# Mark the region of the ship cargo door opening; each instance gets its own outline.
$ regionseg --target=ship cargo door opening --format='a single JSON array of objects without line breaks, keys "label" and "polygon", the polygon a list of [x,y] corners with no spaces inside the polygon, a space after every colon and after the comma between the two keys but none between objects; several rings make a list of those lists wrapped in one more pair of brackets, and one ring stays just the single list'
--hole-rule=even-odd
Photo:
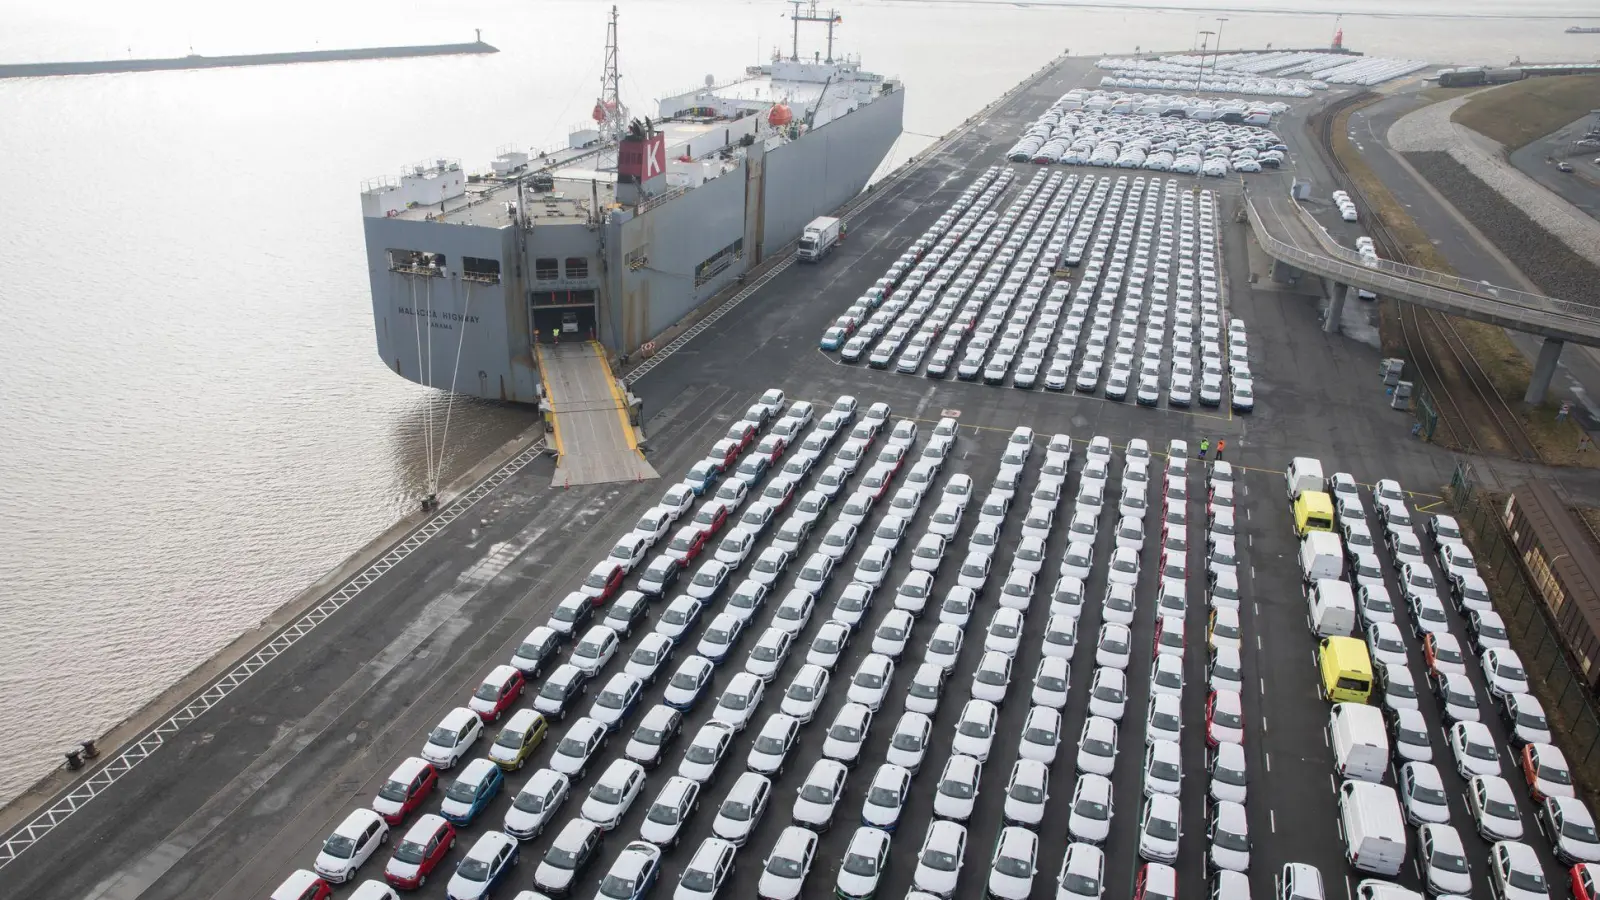
[{"label": "ship cargo door opening", "polygon": [[533,292],[530,302],[530,321],[540,343],[555,343],[565,339],[593,340],[598,338],[598,316],[596,291],[590,290]]}]

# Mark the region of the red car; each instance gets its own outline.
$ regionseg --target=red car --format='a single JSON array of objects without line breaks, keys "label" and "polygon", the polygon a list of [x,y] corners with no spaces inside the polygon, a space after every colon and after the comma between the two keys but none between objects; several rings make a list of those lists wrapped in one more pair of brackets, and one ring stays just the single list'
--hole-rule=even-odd
[{"label": "red car", "polygon": [[762,499],[773,506],[775,512],[782,511],[792,500],[795,488],[795,482],[785,479],[772,482],[766,487],[762,494]]},{"label": "red car", "polygon": [[1530,795],[1536,804],[1542,804],[1547,796],[1554,794],[1565,796],[1575,796],[1570,769],[1560,749],[1548,744],[1529,743],[1517,755],[1517,762],[1527,783]]},{"label": "red car", "polygon": [[522,694],[525,687],[525,679],[521,672],[513,666],[500,665],[493,670],[473,694],[468,706],[486,722],[495,722]]},{"label": "red car", "polygon": [[403,837],[385,868],[384,878],[393,888],[408,890],[421,887],[456,844],[457,834],[455,827],[441,816],[429,813],[421,817]]},{"label": "red car", "polygon": [[738,440],[726,438],[716,442],[706,458],[715,464],[725,473],[731,470],[736,465],[743,446]]},{"label": "red car", "polygon": [[701,529],[708,540],[716,535],[724,526],[728,517],[728,506],[720,500],[712,499],[702,504],[691,521],[693,525]]},{"label": "red car", "polygon": [[270,900],[327,900],[332,897],[332,888],[328,883],[309,871],[301,869],[292,873],[270,894]]},{"label": "red car", "polygon": [[704,549],[708,539],[706,531],[699,526],[691,524],[680,528],[669,542],[666,552],[678,558],[681,563],[685,566],[699,556]]},{"label": "red car", "polygon": [[1176,872],[1171,866],[1158,863],[1146,863],[1138,870],[1134,893],[1134,900],[1177,900]]},{"label": "red car", "polygon": [[418,757],[411,757],[402,762],[379,789],[372,803],[372,807],[390,826],[399,824],[421,805],[437,785],[438,771],[433,764]]},{"label": "red car", "polygon": [[787,450],[787,440],[781,435],[768,435],[759,442],[757,451],[767,455],[770,465],[777,465],[780,459]]},{"label": "red car", "polygon": [[893,473],[898,473],[905,457],[905,450],[903,446],[890,444],[885,446],[879,453],[877,459],[878,464],[888,465]]},{"label": "red car", "polygon": [[601,606],[617,589],[622,583],[625,573],[621,565],[611,560],[604,560],[596,565],[580,586],[579,591],[590,598],[593,606]]},{"label": "red car", "polygon": [[1570,887],[1573,900],[1600,900],[1600,864],[1588,863],[1579,863],[1572,866],[1570,870]]},{"label": "red car", "polygon": [[730,440],[736,441],[740,452],[747,448],[755,439],[758,430],[756,424],[746,420],[742,420],[732,426],[726,436]]}]

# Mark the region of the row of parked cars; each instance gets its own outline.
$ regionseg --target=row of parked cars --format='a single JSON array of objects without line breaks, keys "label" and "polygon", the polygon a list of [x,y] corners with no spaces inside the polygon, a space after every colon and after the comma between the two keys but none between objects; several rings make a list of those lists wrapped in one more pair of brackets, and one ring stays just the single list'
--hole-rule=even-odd
[{"label": "row of parked cars", "polygon": [[[496,666],[463,706],[450,711],[430,733],[419,754],[404,761],[382,784],[368,809],[353,810],[326,840],[311,869],[293,872],[273,893],[274,900],[326,897],[332,885],[348,882],[390,841],[390,832],[441,793],[439,811],[416,818],[385,865],[384,880],[363,882],[352,896],[364,900],[394,897],[394,890],[420,888],[506,783],[506,773],[517,771],[553,735],[552,722],[566,718],[644,615],[645,607],[677,583],[677,572],[705,551],[707,557],[685,586],[685,595],[711,599],[728,579],[730,568],[706,548],[731,517],[736,523],[772,522],[778,498],[752,503],[756,516],[739,516],[739,508],[769,469],[779,473],[771,483],[787,486],[785,504],[803,473],[779,468],[793,438],[796,458],[813,462],[856,416],[855,399],[843,396],[817,423],[820,445],[805,431],[814,418],[810,403],[786,404],[781,391],[769,391],[716,443],[686,481],[674,485],[540,626],[524,638],[509,664]],[[536,772],[518,792],[501,830],[487,831],[476,839],[449,879],[447,895],[454,900],[484,897],[501,884],[519,860],[519,842],[540,834],[586,771],[586,764],[634,712],[643,684],[658,676],[673,656],[675,626],[665,615],[655,631],[641,640],[620,671],[599,690],[588,713],[560,736],[551,765]],[[676,729],[658,707],[644,717],[629,744],[627,766],[612,765],[591,790],[583,814],[590,823],[614,809],[618,818],[642,782],[640,761],[662,751]],[[851,439],[871,441],[888,417],[888,407],[878,404],[865,411]],[[737,625],[708,630],[697,649],[709,652],[738,640]],[[487,736],[488,725],[505,719],[485,758],[466,759]],[[568,642],[573,644],[568,661],[555,667],[537,690],[528,689]],[[819,517],[827,500],[811,495],[798,500],[793,518],[804,519],[808,501]],[[545,862],[557,871],[571,846],[557,848]],[[624,576],[637,572],[639,590],[620,591]],[[710,678],[699,666],[689,665],[702,690]],[[668,532],[676,521],[693,516],[668,542]],[[646,564],[645,553],[663,542],[666,546]],[[695,537],[685,546],[675,541],[687,531]],[[640,860],[627,853],[619,871]],[[531,694],[531,708],[513,708]],[[446,771],[461,769],[446,785]]]},{"label": "row of parked cars", "polygon": [[[1172,406],[1229,404],[1239,412],[1254,409],[1244,322],[1229,321],[1224,357],[1213,197],[1203,192],[1198,202],[1171,182],[1146,194],[1145,179],[1094,179],[1037,175],[1003,216],[988,209],[1011,183],[1010,170],[990,170],[823,335],[823,349],[841,349],[841,358],[912,375],[925,366],[928,377],[948,376],[1027,388],[1095,392],[1107,366],[1106,396],[1156,406],[1163,392],[1159,374],[1170,329],[1172,362],[1166,392]],[[1068,281],[1051,280],[1061,269],[1081,266],[1083,275],[1074,294]],[[1233,385],[1224,379],[1224,359]]]},{"label": "row of parked cars", "polygon": [[[1561,862],[1572,866],[1573,884],[1600,873],[1600,843],[1590,811],[1576,796],[1570,767],[1553,740],[1542,706],[1529,692],[1528,679],[1455,520],[1447,515],[1414,518],[1402,486],[1390,479],[1379,480],[1371,490],[1380,534],[1374,536],[1360,485],[1346,472],[1321,481],[1314,461],[1297,459],[1289,470],[1290,498],[1325,488],[1332,501],[1339,535],[1307,533],[1300,549],[1313,628],[1322,638],[1324,676],[1329,668],[1328,652],[1349,630],[1329,610],[1352,605],[1373,675],[1374,710],[1353,702],[1334,703],[1328,728],[1340,778],[1340,814],[1350,862],[1359,871],[1391,877],[1400,873],[1410,848],[1405,827],[1414,826],[1417,870],[1431,897],[1473,897],[1470,855],[1451,819],[1448,796],[1462,788],[1446,784],[1434,755],[1442,749],[1462,781],[1470,825],[1488,844],[1489,889],[1500,899],[1549,897],[1542,864],[1527,837],[1511,780],[1522,781],[1537,824]],[[1326,544],[1339,558],[1340,572],[1309,579],[1319,544]],[[1414,679],[1403,627],[1421,644],[1427,692]],[[1445,731],[1434,734],[1419,710],[1422,693],[1435,695]],[[1483,720],[1493,710],[1505,721],[1511,752],[1505,752]],[[1463,617],[1473,648],[1464,648],[1451,630],[1450,608]],[[1401,596],[1391,595],[1377,548],[1382,543]],[[1476,668],[1490,697],[1484,704],[1468,668]],[[1396,897],[1417,896],[1386,882],[1383,889]],[[1517,775],[1503,777],[1508,761]],[[1354,600],[1332,602],[1341,592]],[[1323,690],[1338,700],[1337,686]]]},{"label": "row of parked cars", "polygon": [[1250,125],[1199,121],[1113,111],[1079,110],[1052,107],[1035,120],[1006,154],[1010,161],[1040,164],[1089,165],[1219,177],[1230,172],[1251,173],[1280,168],[1286,160],[1287,147],[1271,130]]}]

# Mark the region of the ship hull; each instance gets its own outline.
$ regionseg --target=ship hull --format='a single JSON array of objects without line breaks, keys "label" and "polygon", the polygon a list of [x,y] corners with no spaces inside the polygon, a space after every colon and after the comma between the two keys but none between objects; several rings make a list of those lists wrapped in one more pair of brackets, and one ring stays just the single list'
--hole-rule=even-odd
[{"label": "ship hull", "polygon": [[[395,374],[426,386],[484,398],[537,403],[539,378],[531,347],[537,341],[593,338],[618,355],[633,353],[798,236],[807,221],[836,209],[863,190],[902,132],[904,91],[898,87],[793,139],[755,143],[719,174],[694,188],[633,206],[610,204],[596,222],[533,226],[520,235],[517,227],[486,212],[480,222],[432,221],[369,215],[364,219],[378,356]],[[396,265],[396,250],[439,254],[439,271]],[[544,267],[561,261],[588,260],[579,272],[564,266],[548,281]],[[496,262],[493,278],[464,268],[463,262]]]}]

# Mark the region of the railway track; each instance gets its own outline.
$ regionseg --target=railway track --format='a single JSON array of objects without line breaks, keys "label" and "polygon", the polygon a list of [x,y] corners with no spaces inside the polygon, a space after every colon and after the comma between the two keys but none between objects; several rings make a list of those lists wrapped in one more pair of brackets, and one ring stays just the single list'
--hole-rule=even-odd
[{"label": "railway track", "polygon": [[[1439,418],[1454,445],[1474,451],[1507,452],[1527,462],[1544,462],[1520,417],[1498,392],[1462,336],[1452,316],[1402,301],[1396,301],[1406,355],[1417,367],[1439,414]],[[1337,101],[1319,114],[1315,129],[1326,158],[1337,179],[1362,209],[1365,227],[1380,255],[1398,262],[1414,264],[1361,189],[1333,151],[1333,124],[1343,110],[1367,101],[1366,94],[1354,94]],[[1492,426],[1493,432],[1486,435],[1473,426],[1476,422]],[[1447,369],[1458,377],[1449,377]]]}]

